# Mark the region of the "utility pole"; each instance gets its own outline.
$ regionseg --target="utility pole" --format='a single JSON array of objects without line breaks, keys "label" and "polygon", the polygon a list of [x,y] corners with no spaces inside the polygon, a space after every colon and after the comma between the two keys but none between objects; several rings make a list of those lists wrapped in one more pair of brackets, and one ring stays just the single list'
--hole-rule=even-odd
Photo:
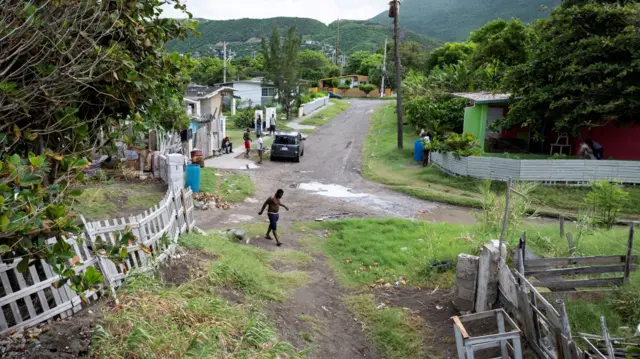
[{"label": "utility pole", "polygon": [[225,83],[227,82],[226,77],[227,79],[227,53],[226,48],[227,42],[223,42],[223,83]]},{"label": "utility pole", "polygon": [[336,44],[335,57],[335,61],[336,65],[338,65],[339,59],[339,47],[340,29],[340,19],[338,19],[337,29]]},{"label": "utility pole", "polygon": [[393,0],[389,3],[390,7],[389,16],[394,18],[394,48],[395,52],[394,56],[396,72],[396,84],[397,102],[396,106],[397,120],[397,145],[398,149],[403,149],[403,126],[402,109],[401,86],[401,68],[399,52],[399,18],[400,0]]},{"label": "utility pole", "polygon": [[380,97],[382,97],[384,96],[385,88],[385,80],[386,68],[387,48],[387,40],[385,37],[384,54],[383,62],[382,75],[381,90]]}]

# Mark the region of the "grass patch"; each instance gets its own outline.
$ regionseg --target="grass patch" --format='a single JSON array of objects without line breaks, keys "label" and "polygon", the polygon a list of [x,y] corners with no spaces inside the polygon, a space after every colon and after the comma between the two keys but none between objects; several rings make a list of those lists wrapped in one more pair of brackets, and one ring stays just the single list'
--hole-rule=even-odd
[{"label": "grass patch", "polygon": [[190,282],[178,287],[167,287],[155,279],[141,276],[132,280],[118,295],[122,309],[114,312],[107,313],[104,323],[94,330],[90,357],[122,358],[141,357],[178,358],[191,357],[244,358],[303,357],[288,343],[279,341],[275,331],[268,323],[265,317],[250,306],[232,305],[218,295],[214,287],[202,279]]},{"label": "grass patch", "polygon": [[[413,145],[417,136],[408,125],[404,127],[403,150],[396,149],[396,116],[392,106],[383,106],[374,114],[369,134],[366,136],[363,153],[363,176],[371,180],[385,184],[392,189],[418,198],[467,207],[479,208],[481,204],[479,185],[481,180],[468,177],[449,176],[435,167],[423,168],[413,161]],[[583,205],[583,199],[591,189],[584,187],[552,186],[539,185],[530,195],[540,213],[551,215],[561,213],[575,214]],[[635,217],[640,214],[640,187],[629,187],[624,189],[629,192],[629,200],[623,209],[623,213]],[[492,188],[502,194],[507,187],[502,182],[494,182]]]},{"label": "grass patch", "polygon": [[343,100],[331,99],[332,105],[325,108],[317,112],[308,118],[304,119],[299,123],[303,125],[318,126],[318,127],[323,125],[338,115],[347,110],[351,106],[350,102]]},{"label": "grass patch", "polygon": [[181,237],[182,242],[185,246],[203,249],[219,258],[210,266],[209,275],[213,283],[238,290],[253,299],[263,300],[284,301],[290,290],[305,284],[308,280],[308,272],[294,271],[282,273],[277,272],[271,267],[271,262],[274,258],[273,253],[254,247],[234,243],[219,234],[213,232],[207,236],[189,234]]},{"label": "grass patch", "polygon": [[327,229],[331,232],[326,240],[316,240],[316,244],[324,243],[322,250],[330,257],[330,261],[342,283],[350,287],[359,287],[374,283],[394,283],[402,277],[410,285],[451,286],[454,280],[453,271],[449,271],[443,274],[431,273],[427,268],[433,262],[444,260],[455,260],[458,254],[472,251],[473,246],[469,242],[469,235],[463,226],[443,223],[433,223],[394,219],[377,220],[369,219],[351,219],[341,221],[309,224],[310,228]]},{"label": "grass patch", "polygon": [[373,341],[386,358],[392,359],[421,358],[425,357],[425,349],[423,343],[423,331],[426,329],[424,323],[420,318],[412,316],[401,308],[387,308],[377,309],[374,296],[369,294],[352,296],[346,298],[347,304],[356,315],[367,324],[365,328],[366,333],[370,340]]},{"label": "grass patch", "polygon": [[311,333],[307,332],[300,332],[299,335],[302,340],[308,343],[312,343],[313,342],[313,338]]},{"label": "grass patch", "polygon": [[215,194],[220,196],[227,201],[232,202],[239,202],[252,195],[255,191],[255,185],[249,176],[241,174],[237,174],[229,172],[217,171],[211,168],[203,168],[201,172],[201,178],[200,191],[203,192]]},{"label": "grass patch", "polygon": [[282,262],[300,266],[309,264],[309,263],[313,262],[313,258],[309,255],[305,253],[299,251],[286,249],[280,251],[274,252],[272,258],[278,260]]},{"label": "grass patch", "polygon": [[84,188],[82,195],[72,200],[71,207],[73,211],[84,216],[88,221],[102,220],[139,214],[149,209],[158,204],[165,194],[166,190],[163,186],[136,184],[121,182],[93,187]]}]

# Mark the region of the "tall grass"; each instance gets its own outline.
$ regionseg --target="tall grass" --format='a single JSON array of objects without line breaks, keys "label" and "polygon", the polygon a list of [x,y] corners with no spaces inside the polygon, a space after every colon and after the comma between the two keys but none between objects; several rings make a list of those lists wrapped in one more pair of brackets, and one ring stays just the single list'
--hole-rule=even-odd
[{"label": "tall grass", "polygon": [[356,314],[356,316],[365,321],[366,325],[364,329],[368,337],[375,343],[379,350],[383,353],[385,358],[393,359],[422,358],[426,357],[423,341],[424,332],[426,328],[422,319],[416,316],[412,316],[407,312],[400,308],[393,308],[387,307],[378,309],[376,305],[374,296],[368,294],[347,297],[346,301],[349,306]]},{"label": "tall grass", "polygon": [[299,358],[303,355],[298,352],[289,344],[278,340],[275,332],[264,316],[247,305],[232,305],[220,297],[210,282],[201,279],[178,287],[167,287],[154,278],[138,277],[129,283],[126,290],[119,294],[121,309],[107,314],[104,323],[95,329],[90,356],[104,358],[180,358],[189,357],[212,358]]}]

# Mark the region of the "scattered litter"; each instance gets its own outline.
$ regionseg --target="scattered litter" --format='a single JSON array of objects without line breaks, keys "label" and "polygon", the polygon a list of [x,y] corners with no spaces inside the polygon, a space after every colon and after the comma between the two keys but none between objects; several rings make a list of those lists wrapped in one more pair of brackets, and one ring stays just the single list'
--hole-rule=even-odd
[{"label": "scattered litter", "polygon": [[640,337],[640,323],[637,327],[636,332],[634,335],[636,337]]},{"label": "scattered litter", "polygon": [[436,309],[439,310],[441,310],[445,308],[442,306],[436,305]]},{"label": "scattered litter", "polygon": [[324,218],[316,218],[315,221],[318,222],[324,222]]},{"label": "scattered litter", "polygon": [[250,197],[249,197],[244,200],[244,201],[248,203],[258,203],[258,200]]},{"label": "scattered litter", "polygon": [[396,281],[394,285],[396,287],[398,287],[400,283],[399,281]]},{"label": "scattered litter", "polygon": [[387,306],[386,305],[385,303],[384,303],[382,303],[380,304],[375,308],[379,310]]},{"label": "scattered litter", "polygon": [[439,286],[435,286],[437,287],[431,292],[431,295],[435,294],[436,292],[439,288]]},{"label": "scattered litter", "polygon": [[404,252],[408,250],[408,248],[406,247],[402,247],[401,250],[402,251]]},{"label": "scattered litter", "polygon": [[424,214],[431,214],[432,212],[431,210],[427,209],[425,210],[418,210],[419,213]]},{"label": "scattered litter", "polygon": [[349,264],[352,263],[352,259],[348,258],[345,260],[345,264]]},{"label": "scattered litter", "polygon": [[425,241],[421,238],[418,238],[418,241]]},{"label": "scattered litter", "polygon": [[322,306],[322,309],[327,312],[329,312],[329,310],[324,306]]},{"label": "scattered litter", "polygon": [[214,207],[220,209],[224,209],[224,210],[232,208],[231,204],[220,197],[220,196],[214,194],[199,192],[194,194],[194,206],[199,209],[204,210]]}]

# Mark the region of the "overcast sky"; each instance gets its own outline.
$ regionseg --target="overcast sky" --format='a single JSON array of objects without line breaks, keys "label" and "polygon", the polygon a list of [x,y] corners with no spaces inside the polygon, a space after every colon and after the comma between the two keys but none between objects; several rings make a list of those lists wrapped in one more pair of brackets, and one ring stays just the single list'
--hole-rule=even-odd
[{"label": "overcast sky", "polygon": [[[328,24],[338,19],[349,19],[362,20],[371,18],[385,10],[388,5],[389,0],[184,0],[190,12],[197,18],[220,20],[247,18],[266,18],[282,16],[314,18]],[[168,17],[185,17],[178,11],[170,7],[165,9],[164,15]]]}]

